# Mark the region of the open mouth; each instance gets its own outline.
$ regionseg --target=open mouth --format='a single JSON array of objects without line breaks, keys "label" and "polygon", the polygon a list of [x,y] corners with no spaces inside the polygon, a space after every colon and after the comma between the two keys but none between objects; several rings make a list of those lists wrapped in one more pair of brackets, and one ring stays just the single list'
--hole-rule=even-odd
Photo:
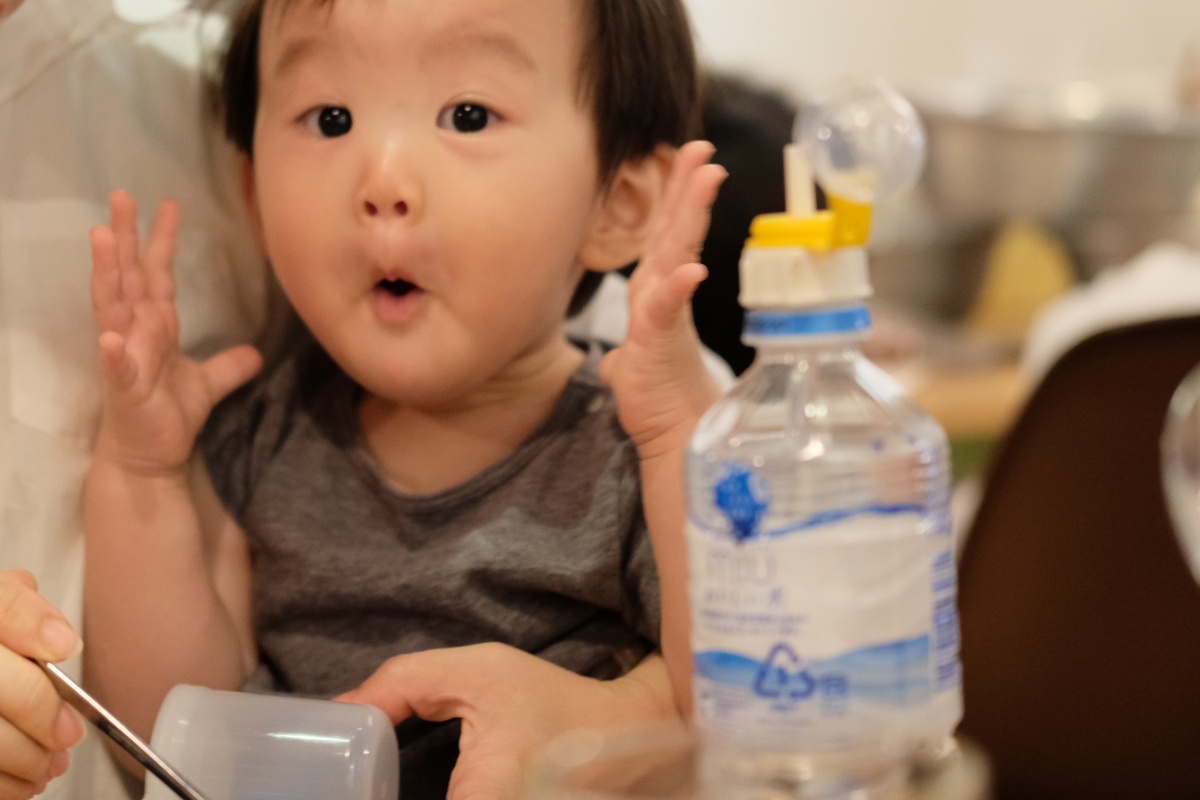
[{"label": "open mouth", "polygon": [[408,281],[401,279],[391,280],[385,279],[380,281],[379,288],[393,296],[399,297],[403,297],[417,289],[416,285]]}]

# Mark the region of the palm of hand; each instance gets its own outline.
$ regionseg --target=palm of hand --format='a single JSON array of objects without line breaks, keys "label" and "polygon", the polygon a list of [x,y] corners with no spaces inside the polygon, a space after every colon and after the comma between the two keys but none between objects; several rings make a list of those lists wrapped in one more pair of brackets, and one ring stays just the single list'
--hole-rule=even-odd
[{"label": "palm of hand", "polygon": [[193,442],[212,405],[200,365],[185,356],[178,347],[178,317],[172,304],[149,301],[135,305],[132,323],[126,331],[108,329],[122,337],[119,341],[106,333],[101,342],[103,356],[108,362],[110,351],[121,380],[110,380],[106,421],[112,424],[123,462],[147,468],[174,468],[186,461]]},{"label": "palm of hand", "polygon": [[665,192],[661,213],[644,255],[629,282],[630,325],[625,341],[604,359],[600,372],[616,396],[621,423],[644,457],[683,445],[700,415],[716,398],[719,390],[703,362],[700,342],[691,319],[690,297],[707,272],[696,260],[708,226],[710,207],[725,173],[721,167],[707,163],[713,151],[707,143],[693,142],[682,148],[676,157]]},{"label": "palm of hand", "polygon": [[91,232],[93,257],[92,295],[95,318],[101,332],[99,346],[107,387],[99,446],[108,448],[125,466],[148,471],[176,469],[186,461],[195,439],[214,403],[258,370],[258,357],[242,348],[227,351],[201,364],[184,355],[179,346],[179,319],[175,306],[175,285],[171,270],[180,218],[175,204],[165,203],[160,209],[144,251],[139,247],[135,206],[129,195],[118,191],[111,196],[112,227],[97,227]]}]

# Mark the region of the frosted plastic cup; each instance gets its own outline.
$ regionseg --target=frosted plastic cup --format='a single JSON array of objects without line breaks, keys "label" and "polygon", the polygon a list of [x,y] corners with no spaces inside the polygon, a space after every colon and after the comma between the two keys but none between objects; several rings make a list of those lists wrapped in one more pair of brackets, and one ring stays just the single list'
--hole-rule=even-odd
[{"label": "frosted plastic cup", "polygon": [[[399,766],[397,742],[392,724],[379,708],[291,696],[220,691],[182,684],[170,690],[156,718],[151,747],[210,800],[396,800],[399,792]],[[145,800],[176,800],[176,796],[153,776],[147,775]]]}]

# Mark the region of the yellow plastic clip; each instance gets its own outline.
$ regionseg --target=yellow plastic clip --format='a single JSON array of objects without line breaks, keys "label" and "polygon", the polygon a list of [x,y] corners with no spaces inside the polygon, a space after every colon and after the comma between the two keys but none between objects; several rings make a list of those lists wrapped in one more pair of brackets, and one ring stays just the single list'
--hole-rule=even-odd
[{"label": "yellow plastic clip", "polygon": [[869,238],[872,215],[871,205],[860,203],[827,193],[828,205],[834,216],[833,242],[835,247],[853,247],[864,246]]}]

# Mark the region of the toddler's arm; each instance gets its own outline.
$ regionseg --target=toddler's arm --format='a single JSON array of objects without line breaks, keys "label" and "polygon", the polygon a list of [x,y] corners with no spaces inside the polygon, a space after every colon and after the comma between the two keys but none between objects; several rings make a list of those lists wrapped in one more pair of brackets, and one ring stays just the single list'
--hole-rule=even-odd
[{"label": "toddler's arm", "polygon": [[624,677],[607,682],[583,677],[523,651],[496,642],[462,647],[432,650],[394,657],[386,662],[358,688],[335,699],[380,707],[395,724],[414,714],[430,722],[461,718],[460,755],[451,777],[448,800],[483,797],[499,800],[514,800],[519,794],[526,769],[551,739],[574,728],[610,728],[678,717],[664,663],[660,655],[652,653]]},{"label": "toddler's arm", "polygon": [[148,737],[161,700],[173,685],[183,682],[229,689],[238,687],[252,668],[254,657],[249,600],[249,562],[243,535],[216,498],[204,475],[189,474],[189,458],[199,431],[215,403],[257,372],[262,360],[250,346],[236,347],[199,364],[180,352],[172,262],[180,219],[178,209],[169,201],[160,207],[144,251],[139,244],[134,201],[122,191],[111,195],[112,226],[92,229],[92,296],[106,389],[101,421],[84,492],[86,549],[84,678],[90,690],[138,733]]},{"label": "toddler's arm", "polygon": [[54,662],[66,659],[79,650],[79,639],[59,612],[38,595],[36,581],[28,572],[13,570],[0,572],[0,800],[28,797],[41,792],[49,781],[65,772],[69,763],[67,749],[77,744],[84,736],[83,724],[78,715],[59,698],[49,680],[28,658]]},{"label": "toddler's arm", "polygon": [[657,224],[629,284],[630,322],[626,340],[601,363],[601,377],[612,387],[623,427],[637,445],[640,461],[643,503],[662,588],[662,648],[679,708],[691,714],[690,620],[687,597],[687,563],[683,529],[686,516],[683,463],[690,436],[701,416],[720,396],[720,389],[702,361],[701,345],[691,318],[690,298],[707,271],[697,260],[707,231],[711,206],[726,172],[722,167],[709,163],[714,148],[706,142],[691,142],[678,151],[667,182]]}]

